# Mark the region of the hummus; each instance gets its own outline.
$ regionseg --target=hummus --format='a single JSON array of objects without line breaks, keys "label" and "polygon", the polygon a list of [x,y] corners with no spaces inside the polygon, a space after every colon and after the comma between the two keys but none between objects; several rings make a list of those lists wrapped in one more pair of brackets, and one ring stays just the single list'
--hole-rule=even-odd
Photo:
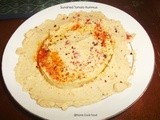
[{"label": "hummus", "polygon": [[38,104],[44,107],[57,107],[66,110],[69,106],[73,106],[77,107],[94,103],[103,99],[117,92],[121,92],[122,91],[130,86],[129,78],[132,72],[132,66],[130,62],[128,62],[128,57],[132,51],[128,47],[129,42],[131,37],[124,29],[119,21],[109,19],[100,12],[96,11],[87,12],[82,11],[78,12],[74,12],[67,15],[59,14],[55,20],[47,20],[40,25],[28,31],[25,35],[25,39],[23,40],[22,47],[17,49],[16,53],[19,55],[19,60],[15,68],[16,80],[22,85],[23,89],[29,93],[32,99],[35,99]]}]

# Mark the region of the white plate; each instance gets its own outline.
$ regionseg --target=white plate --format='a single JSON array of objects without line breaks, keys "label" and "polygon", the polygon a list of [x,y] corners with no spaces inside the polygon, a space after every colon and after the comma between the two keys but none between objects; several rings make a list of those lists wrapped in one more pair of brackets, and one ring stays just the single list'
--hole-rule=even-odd
[{"label": "white plate", "polygon": [[[90,119],[94,120],[95,119],[100,119],[109,118],[114,116],[123,111],[133,104],[145,91],[151,79],[154,68],[154,53],[151,41],[148,35],[141,25],[132,17],[126,13],[114,7],[108,5],[92,2],[72,2],[66,3],[50,7],[34,15],[24,22],[14,33],[10,39],[6,47],[3,55],[2,66],[2,70],[5,83],[9,91],[15,100],[24,108],[34,114],[47,119],[70,119],[68,120],[77,119],[86,119],[84,120]],[[67,14],[74,11],[84,10],[87,11],[96,10],[101,11],[108,17],[113,19],[120,20],[126,31],[137,34],[136,35],[132,45],[136,52],[135,73],[131,80],[132,86],[124,91],[124,92],[113,95],[97,103],[90,105],[78,108],[69,108],[66,112],[59,109],[49,108],[43,108],[37,105],[34,100],[31,99],[28,93],[22,91],[22,87],[17,83],[15,79],[14,68],[17,62],[18,57],[15,53],[16,49],[21,46],[22,41],[24,38],[24,34],[30,29],[35,27],[43,22],[47,19],[54,19],[58,14],[62,13]]]}]

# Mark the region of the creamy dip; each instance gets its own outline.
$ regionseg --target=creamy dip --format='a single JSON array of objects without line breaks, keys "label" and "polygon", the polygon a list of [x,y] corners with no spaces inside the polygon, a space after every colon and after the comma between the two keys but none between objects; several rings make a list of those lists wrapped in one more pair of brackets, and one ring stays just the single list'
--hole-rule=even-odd
[{"label": "creamy dip", "polygon": [[113,20],[108,18],[99,11],[94,11],[88,12],[80,11],[78,12],[73,12],[68,15],[62,14],[58,15],[55,20],[47,20],[40,25],[28,31],[25,35],[25,39],[23,40],[22,47],[17,49],[16,53],[19,55],[19,60],[15,68],[16,80],[22,85],[23,89],[29,93],[32,99],[36,100],[38,104],[44,107],[56,107],[61,108],[65,110],[70,106],[75,106],[77,107],[94,103],[103,99],[117,92],[121,92],[130,86],[129,78],[132,73],[132,64],[128,61],[128,57],[132,51],[128,47],[130,41],[128,35],[124,29],[119,21]]}]

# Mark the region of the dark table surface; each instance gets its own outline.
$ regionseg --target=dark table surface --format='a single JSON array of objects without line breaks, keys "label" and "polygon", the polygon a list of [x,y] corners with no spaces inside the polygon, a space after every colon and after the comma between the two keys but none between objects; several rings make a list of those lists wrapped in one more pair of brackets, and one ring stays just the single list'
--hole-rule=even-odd
[{"label": "dark table surface", "polygon": [[[100,2],[106,4],[111,5],[120,9],[126,12],[132,16],[142,25],[149,35],[153,44],[155,52],[155,67],[152,79],[148,87],[148,88],[141,98],[134,104],[122,113],[112,118],[112,119],[117,120],[159,120],[160,118],[160,1],[158,0],[97,0],[97,2]],[[4,83],[3,77],[2,76],[2,72],[0,72],[0,119],[6,120],[10,120],[10,119],[14,120],[18,119],[20,120],[25,119],[23,120],[34,119],[40,119],[25,110],[12,98],[7,89]],[[15,19],[11,18],[13,19],[8,19],[0,20],[0,63],[2,60],[2,55],[5,47],[9,39],[13,33],[18,27],[20,25],[27,19],[25,18],[17,18]]]}]

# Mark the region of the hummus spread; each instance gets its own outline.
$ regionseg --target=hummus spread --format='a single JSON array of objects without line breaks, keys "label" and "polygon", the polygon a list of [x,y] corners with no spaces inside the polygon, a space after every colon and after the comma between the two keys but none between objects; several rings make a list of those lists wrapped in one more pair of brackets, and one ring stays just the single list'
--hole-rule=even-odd
[{"label": "hummus spread", "polygon": [[128,57],[132,51],[128,47],[130,40],[129,40],[132,36],[127,33],[122,26],[119,21],[109,19],[99,11],[94,11],[88,12],[80,11],[78,12],[74,12],[67,15],[62,14],[58,15],[55,20],[47,20],[40,25],[28,31],[25,35],[25,39],[23,40],[22,47],[17,49],[16,53],[19,55],[19,60],[15,68],[16,80],[22,85],[24,90],[28,91],[31,97],[31,98],[35,99],[38,104],[44,107],[56,107],[61,108],[64,110],[71,106],[77,107],[94,103],[103,99],[117,92],[121,92],[122,91],[130,86],[129,78],[132,72],[132,64],[128,61]]}]

